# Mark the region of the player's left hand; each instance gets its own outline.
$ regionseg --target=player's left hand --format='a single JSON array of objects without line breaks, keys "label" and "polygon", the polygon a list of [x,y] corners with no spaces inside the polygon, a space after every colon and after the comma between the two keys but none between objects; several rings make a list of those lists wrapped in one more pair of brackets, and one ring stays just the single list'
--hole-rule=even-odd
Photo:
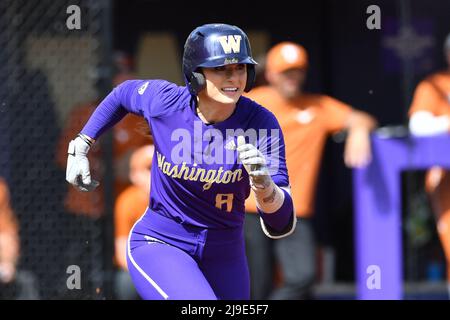
[{"label": "player's left hand", "polygon": [[238,146],[237,147],[239,158],[244,166],[249,175],[252,188],[261,189],[265,189],[271,185],[272,179],[269,173],[264,156],[254,145],[245,142],[244,136],[237,136],[237,142]]}]

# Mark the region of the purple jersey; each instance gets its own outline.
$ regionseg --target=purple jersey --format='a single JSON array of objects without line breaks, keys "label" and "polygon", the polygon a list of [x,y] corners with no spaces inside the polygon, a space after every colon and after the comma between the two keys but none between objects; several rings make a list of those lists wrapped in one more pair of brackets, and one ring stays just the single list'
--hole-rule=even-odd
[{"label": "purple jersey", "polygon": [[155,142],[155,151],[151,173],[151,178],[150,210],[180,223],[215,229],[241,227],[244,219],[244,203],[250,192],[248,173],[238,159],[236,148],[237,142],[237,135],[242,134],[247,137],[247,141],[256,145],[265,155],[272,178],[278,186],[289,186],[287,170],[285,162],[284,141],[280,127],[274,115],[269,111],[246,97],[240,98],[233,114],[226,120],[213,124],[205,124],[195,112],[196,104],[186,87],[161,80],[133,80],[125,82],[114,89],[96,110],[97,116],[91,118],[81,132],[96,139],[109,126],[117,122],[128,112],[143,116],[149,124]]}]

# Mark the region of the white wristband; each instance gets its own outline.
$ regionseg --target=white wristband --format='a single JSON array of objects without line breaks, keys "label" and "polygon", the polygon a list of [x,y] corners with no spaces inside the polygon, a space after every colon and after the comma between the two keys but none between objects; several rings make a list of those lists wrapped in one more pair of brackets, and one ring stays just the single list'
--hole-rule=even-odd
[{"label": "white wristband", "polygon": [[267,214],[273,213],[280,209],[283,204],[285,196],[283,192],[272,180],[270,184],[267,188],[262,189],[258,189],[254,188],[252,189],[255,193],[256,203],[257,207],[262,211]]},{"label": "white wristband", "polygon": [[[260,215],[260,221],[261,227],[263,231],[266,236],[272,239],[280,239],[288,236],[294,232],[297,224],[297,219],[295,211],[295,208],[293,208],[292,215],[293,215],[292,220],[292,222],[288,229],[282,232],[282,233],[271,230],[269,226],[265,223],[262,217]],[[290,189],[290,187],[282,187],[279,189],[283,189],[290,194],[291,194]]]}]

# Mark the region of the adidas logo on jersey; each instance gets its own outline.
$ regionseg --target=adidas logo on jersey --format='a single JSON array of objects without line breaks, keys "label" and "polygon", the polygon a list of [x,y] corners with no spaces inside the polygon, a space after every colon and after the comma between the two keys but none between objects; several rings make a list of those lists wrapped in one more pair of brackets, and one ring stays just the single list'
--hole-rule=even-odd
[{"label": "adidas logo on jersey", "polygon": [[149,83],[148,81],[146,82],[138,89],[138,93],[141,95],[144,93],[147,88],[147,87]]}]

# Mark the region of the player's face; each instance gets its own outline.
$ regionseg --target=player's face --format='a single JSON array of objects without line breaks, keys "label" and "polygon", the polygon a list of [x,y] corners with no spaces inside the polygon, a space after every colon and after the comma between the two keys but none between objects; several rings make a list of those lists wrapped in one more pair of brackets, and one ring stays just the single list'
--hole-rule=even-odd
[{"label": "player's face", "polygon": [[272,73],[268,78],[271,84],[276,87],[282,96],[287,99],[293,98],[299,94],[304,83],[306,76],[306,70],[297,68],[295,69],[290,69],[280,73]]},{"label": "player's face", "polygon": [[210,68],[202,68],[206,79],[206,89],[202,93],[206,94],[208,98],[220,103],[227,104],[235,104],[242,94],[246,84],[247,74],[246,64],[231,64],[225,66]]}]

